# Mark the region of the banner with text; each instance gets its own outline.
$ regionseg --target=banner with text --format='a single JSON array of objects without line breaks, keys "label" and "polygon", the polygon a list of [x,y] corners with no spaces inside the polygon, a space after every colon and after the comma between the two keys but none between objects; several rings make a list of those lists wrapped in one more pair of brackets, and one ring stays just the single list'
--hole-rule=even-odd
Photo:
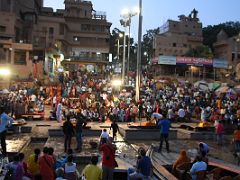
[{"label": "banner with text", "polygon": [[202,58],[190,57],[183,57],[177,56],[176,59],[176,64],[188,65],[199,66],[212,66],[213,64],[213,60],[211,59]]},{"label": "banner with text", "polygon": [[171,65],[176,65],[176,56],[159,56],[158,64]]},{"label": "banner with text", "polygon": [[215,68],[219,68],[228,69],[228,64],[227,60],[223,59],[213,59],[213,67]]}]

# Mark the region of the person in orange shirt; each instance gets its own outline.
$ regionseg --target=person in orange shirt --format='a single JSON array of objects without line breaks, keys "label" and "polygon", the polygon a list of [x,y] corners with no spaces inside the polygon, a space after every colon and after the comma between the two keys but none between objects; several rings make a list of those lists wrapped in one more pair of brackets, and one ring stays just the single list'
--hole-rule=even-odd
[{"label": "person in orange shirt", "polygon": [[234,139],[235,148],[235,152],[240,152],[240,126],[238,126],[236,130],[234,132],[234,138],[233,141]]},{"label": "person in orange shirt", "polygon": [[39,158],[39,168],[42,179],[43,180],[53,180],[55,179],[54,170],[53,171],[54,167],[54,161],[52,156],[48,155],[48,147],[44,147],[43,151],[43,155]]}]

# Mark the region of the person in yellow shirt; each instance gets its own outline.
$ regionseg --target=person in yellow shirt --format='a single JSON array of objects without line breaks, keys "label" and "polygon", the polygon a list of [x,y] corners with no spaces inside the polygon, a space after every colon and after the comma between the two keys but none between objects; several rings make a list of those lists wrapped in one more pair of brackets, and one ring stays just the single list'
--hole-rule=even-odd
[{"label": "person in yellow shirt", "polygon": [[41,150],[37,148],[34,150],[34,154],[30,155],[27,160],[27,164],[29,172],[33,175],[35,175],[33,176],[39,175],[39,166],[38,162],[39,156],[41,152]]},{"label": "person in yellow shirt", "polygon": [[84,176],[86,180],[101,180],[102,178],[102,170],[101,168],[97,166],[98,161],[98,157],[94,155],[91,158],[91,164],[89,164],[84,168],[83,172],[83,176]]}]

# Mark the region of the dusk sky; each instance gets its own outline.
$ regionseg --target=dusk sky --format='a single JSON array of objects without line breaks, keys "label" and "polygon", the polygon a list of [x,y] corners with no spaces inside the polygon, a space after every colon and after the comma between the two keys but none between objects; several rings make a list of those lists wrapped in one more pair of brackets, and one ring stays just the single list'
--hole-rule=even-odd
[{"label": "dusk sky", "polygon": [[[221,23],[228,21],[240,21],[240,13],[239,9],[240,5],[240,0],[233,0],[229,1],[223,0],[169,0],[143,0],[143,34],[145,34],[146,30],[156,28],[160,26],[169,19],[178,20],[178,15],[184,14],[184,15],[188,16],[194,7],[197,11],[198,9],[200,21],[203,23],[203,27],[206,27],[208,25],[213,25]],[[137,0],[92,0],[94,10],[99,11],[104,11],[107,13],[107,17],[108,21],[113,23],[111,28],[119,27],[119,29],[123,29],[119,22],[122,9],[127,8],[131,9],[137,6],[139,1]],[[59,9],[64,8],[63,0],[45,0],[44,5],[55,9]],[[132,36],[137,37],[138,27],[138,17],[136,16],[132,18],[131,32]]]}]

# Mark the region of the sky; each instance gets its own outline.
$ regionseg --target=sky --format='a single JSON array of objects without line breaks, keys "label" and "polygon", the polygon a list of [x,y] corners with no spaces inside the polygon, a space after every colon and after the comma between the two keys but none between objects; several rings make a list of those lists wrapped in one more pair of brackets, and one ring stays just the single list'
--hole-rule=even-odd
[{"label": "sky", "polygon": [[[165,23],[168,19],[177,20],[179,15],[183,14],[188,16],[194,7],[198,12],[198,16],[204,27],[211,25],[215,25],[229,21],[240,21],[240,13],[239,9],[240,5],[240,0],[181,0],[143,0],[143,34],[145,34],[146,30],[153,29],[159,27]],[[119,22],[121,18],[121,11],[125,8],[132,9],[138,6],[139,0],[92,0],[93,5],[93,9],[97,11],[105,11],[107,14],[107,20],[112,23],[111,29],[116,27],[122,30],[124,29]],[[51,7],[55,9],[64,9],[64,0],[44,0],[44,6]],[[131,30],[131,35],[136,40],[138,32],[138,17],[135,15],[132,19]]]}]

